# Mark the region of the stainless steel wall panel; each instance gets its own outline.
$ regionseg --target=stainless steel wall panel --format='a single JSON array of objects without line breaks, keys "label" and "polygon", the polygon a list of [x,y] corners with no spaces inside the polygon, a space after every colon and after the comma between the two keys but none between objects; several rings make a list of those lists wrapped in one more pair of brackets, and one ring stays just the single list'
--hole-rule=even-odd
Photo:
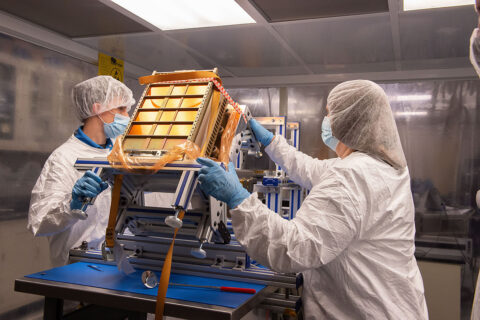
[{"label": "stainless steel wall panel", "polygon": [[[70,94],[71,88],[76,84],[97,74],[97,66],[33,45],[6,35],[0,34],[0,112],[0,182],[0,220],[26,217],[28,210],[31,191],[49,154],[69,137],[80,124],[73,112]],[[127,78],[126,83],[134,90],[134,97],[139,98],[142,89],[136,80]]]},{"label": "stainless steel wall panel", "polygon": [[351,70],[352,65],[366,65],[374,63],[388,63],[386,70],[392,67],[394,59],[393,46],[391,36],[391,30],[389,14],[370,16],[351,16],[337,20],[331,19],[300,22],[292,24],[274,25],[274,27],[286,41],[315,72],[331,72],[342,69],[346,72],[368,71],[368,68],[357,70]]}]

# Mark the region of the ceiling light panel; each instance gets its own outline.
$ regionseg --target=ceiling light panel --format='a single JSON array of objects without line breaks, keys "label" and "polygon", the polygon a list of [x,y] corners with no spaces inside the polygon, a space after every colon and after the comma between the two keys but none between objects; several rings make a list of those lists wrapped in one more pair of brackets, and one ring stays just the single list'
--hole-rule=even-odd
[{"label": "ceiling light panel", "polygon": [[233,0],[164,0],[160,1],[156,0],[112,0],[112,1],[146,21],[163,30],[187,29],[228,25],[255,23],[255,21]]},{"label": "ceiling light panel", "polygon": [[0,0],[0,11],[4,11],[28,21],[69,37],[88,37],[143,32],[150,32],[150,29],[97,0],[68,1],[62,0],[50,0],[46,1],[30,0]]},{"label": "ceiling light panel", "polygon": [[401,95],[393,97],[392,97],[391,101],[427,101],[432,99],[432,95]]},{"label": "ceiling light panel", "polygon": [[475,0],[404,0],[404,11],[427,9],[447,7],[453,7],[465,5],[471,5],[475,4]]},{"label": "ceiling light panel", "polygon": [[388,0],[299,0],[249,0],[265,18],[269,22],[279,22],[299,20],[314,19],[329,17],[345,16],[374,13],[383,12],[388,12]]}]

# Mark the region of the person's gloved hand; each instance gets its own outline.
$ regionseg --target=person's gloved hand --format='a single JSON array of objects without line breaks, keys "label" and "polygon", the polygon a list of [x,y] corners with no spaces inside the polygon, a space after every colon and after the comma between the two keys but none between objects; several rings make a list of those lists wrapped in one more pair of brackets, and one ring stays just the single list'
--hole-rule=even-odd
[{"label": "person's gloved hand", "polygon": [[250,194],[241,184],[235,171],[234,165],[230,161],[228,168],[228,172],[217,163],[210,159],[206,158],[198,158],[197,161],[202,167],[199,172],[198,182],[200,182],[200,186],[203,191],[208,194],[219,200],[227,203],[228,207],[233,208],[237,207],[241,202],[250,196]]},{"label": "person's gloved hand", "polygon": [[100,179],[96,174],[91,171],[87,171],[84,176],[77,180],[73,188],[72,193],[72,200],[70,204],[71,210],[77,209],[81,209],[84,200],[88,197],[92,198],[97,196],[99,194],[104,190],[108,188],[108,184]]},{"label": "person's gloved hand", "polygon": [[250,119],[249,122],[250,127],[252,130],[256,138],[260,143],[266,147],[270,144],[274,137],[273,133],[267,130],[254,119]]}]

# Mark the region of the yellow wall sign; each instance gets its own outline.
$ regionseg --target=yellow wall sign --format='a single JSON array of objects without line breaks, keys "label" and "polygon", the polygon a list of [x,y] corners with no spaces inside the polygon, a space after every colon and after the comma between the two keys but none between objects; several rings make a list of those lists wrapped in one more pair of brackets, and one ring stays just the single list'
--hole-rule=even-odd
[{"label": "yellow wall sign", "polygon": [[120,59],[115,58],[99,52],[98,59],[98,75],[109,75],[118,80],[123,82],[124,78],[124,61]]}]

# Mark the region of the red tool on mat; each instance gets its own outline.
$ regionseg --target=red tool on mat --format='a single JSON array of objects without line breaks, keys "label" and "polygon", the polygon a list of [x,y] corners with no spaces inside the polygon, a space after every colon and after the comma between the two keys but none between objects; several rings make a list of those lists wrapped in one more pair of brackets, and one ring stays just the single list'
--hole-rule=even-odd
[{"label": "red tool on mat", "polygon": [[250,294],[254,294],[256,293],[256,289],[247,288],[229,287],[223,286],[217,287],[219,286],[215,286],[195,285],[187,284],[169,283],[169,285],[176,286],[194,287],[203,288],[207,288],[220,290],[226,292],[246,293]]}]

